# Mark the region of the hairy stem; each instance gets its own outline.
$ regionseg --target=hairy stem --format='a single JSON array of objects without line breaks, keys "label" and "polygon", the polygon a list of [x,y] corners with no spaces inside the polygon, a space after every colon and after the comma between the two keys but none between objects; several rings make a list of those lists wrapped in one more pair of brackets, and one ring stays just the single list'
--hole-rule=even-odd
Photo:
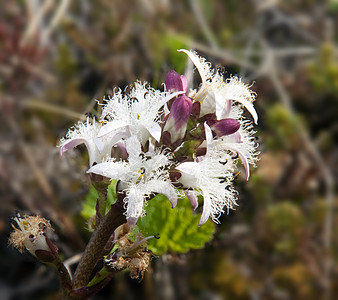
[{"label": "hairy stem", "polygon": [[73,279],[73,289],[77,289],[87,285],[90,279],[91,274],[97,262],[103,254],[103,250],[107,242],[114,231],[118,226],[122,224],[126,221],[123,213],[124,211],[122,205],[117,201],[111,208],[95,230],[87,246],[76,270]]}]

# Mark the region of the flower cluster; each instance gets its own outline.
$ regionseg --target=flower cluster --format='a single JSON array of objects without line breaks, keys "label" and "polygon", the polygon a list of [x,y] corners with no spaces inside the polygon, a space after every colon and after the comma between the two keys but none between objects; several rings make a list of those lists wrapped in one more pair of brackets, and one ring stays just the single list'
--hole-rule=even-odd
[{"label": "flower cluster", "polygon": [[180,196],[185,194],[191,202],[194,209],[198,207],[198,195],[203,196],[203,210],[200,221],[200,226],[210,218],[217,223],[219,215],[226,210],[233,209],[236,204],[237,193],[232,186],[233,178],[239,174],[236,169],[239,159],[243,163],[246,173],[246,179],[249,179],[249,164],[254,165],[257,158],[256,146],[252,122],[243,115],[245,110],[249,112],[256,124],[258,117],[253,105],[255,95],[238,77],[232,77],[225,80],[223,74],[218,70],[214,70],[208,62],[193,51],[179,50],[187,55],[196,67],[202,82],[198,89],[189,88],[187,78],[171,70],[167,75],[165,81],[165,90],[161,91],[151,88],[145,83],[137,82],[125,91],[115,90],[113,95],[105,101],[99,120],[89,118],[83,123],[79,123],[70,129],[65,138],[60,141],[60,155],[84,142],[89,154],[89,166],[88,173],[97,174],[111,179],[118,180],[117,191],[125,195],[124,199],[128,224],[133,226],[143,214],[146,202],[158,193],[165,195],[174,208]]}]

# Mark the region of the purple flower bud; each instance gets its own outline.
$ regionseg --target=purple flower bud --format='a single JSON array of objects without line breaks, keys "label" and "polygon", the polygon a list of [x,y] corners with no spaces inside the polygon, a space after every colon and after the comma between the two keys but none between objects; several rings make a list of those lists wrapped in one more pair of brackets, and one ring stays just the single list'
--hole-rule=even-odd
[{"label": "purple flower bud", "polygon": [[182,91],[186,92],[187,90],[188,83],[187,79],[184,75],[180,75],[176,72],[173,70],[172,70],[168,72],[166,76],[165,81],[166,90],[169,91],[174,91],[179,92],[177,91]]},{"label": "purple flower bud", "polygon": [[210,127],[215,134],[219,137],[232,134],[236,132],[237,132],[240,127],[240,122],[234,119],[228,118],[226,119],[224,119],[217,121],[214,122],[216,123],[210,124]]},{"label": "purple flower bud", "polygon": [[169,131],[171,135],[171,143],[175,142],[179,139],[185,136],[186,127],[188,122],[192,107],[192,103],[191,99],[184,95],[181,95],[176,98],[173,103],[171,107],[169,116],[167,121],[164,127],[163,131]]}]

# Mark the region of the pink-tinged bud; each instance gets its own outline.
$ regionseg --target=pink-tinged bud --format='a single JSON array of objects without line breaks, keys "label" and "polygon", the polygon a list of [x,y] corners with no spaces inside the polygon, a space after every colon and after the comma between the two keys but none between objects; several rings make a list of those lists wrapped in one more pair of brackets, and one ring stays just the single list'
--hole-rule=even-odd
[{"label": "pink-tinged bud", "polygon": [[187,79],[184,75],[180,75],[176,72],[173,70],[172,70],[168,72],[166,76],[165,81],[166,90],[169,91],[173,91],[177,92],[182,91],[186,92],[187,90],[188,83]]},{"label": "pink-tinged bud", "polygon": [[180,75],[180,76],[182,83],[183,90],[186,94],[188,87],[188,80],[185,75]]},{"label": "pink-tinged bud", "polygon": [[163,131],[167,131],[170,132],[171,138],[171,143],[173,143],[180,139],[184,137],[186,132],[186,127],[188,122],[192,107],[192,103],[191,99],[184,95],[181,95],[176,98],[173,103],[171,107],[169,116],[167,121],[164,127]]},{"label": "pink-tinged bud", "polygon": [[210,127],[215,134],[219,137],[232,134],[236,132],[237,132],[240,127],[240,122],[234,119],[228,118],[227,119],[223,119],[215,122],[216,123],[210,124]]}]

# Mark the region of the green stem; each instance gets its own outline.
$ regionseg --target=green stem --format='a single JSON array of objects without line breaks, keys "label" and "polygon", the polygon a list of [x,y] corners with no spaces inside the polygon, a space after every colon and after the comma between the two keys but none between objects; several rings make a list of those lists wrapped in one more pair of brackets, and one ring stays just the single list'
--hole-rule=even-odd
[{"label": "green stem", "polygon": [[105,216],[106,210],[106,201],[107,203],[106,193],[102,193],[100,190],[96,190],[98,191],[98,197],[96,205],[96,226],[99,226],[100,222],[101,222],[103,217]]},{"label": "green stem", "polygon": [[103,180],[99,181],[92,181],[92,183],[96,190],[98,194],[98,197],[96,205],[96,226],[98,226],[104,216],[105,216],[106,212],[107,194],[107,190],[109,183]]},{"label": "green stem", "polygon": [[95,276],[89,283],[87,286],[88,287],[94,286],[98,284],[108,277],[108,276],[112,274],[112,272],[110,271],[104,266]]},{"label": "green stem", "polygon": [[126,221],[123,214],[124,210],[120,203],[116,202],[111,208],[95,230],[87,246],[76,270],[73,279],[73,289],[77,289],[85,286],[88,284],[92,272],[99,259],[102,257],[105,246],[110,237],[113,233],[115,229]]}]

